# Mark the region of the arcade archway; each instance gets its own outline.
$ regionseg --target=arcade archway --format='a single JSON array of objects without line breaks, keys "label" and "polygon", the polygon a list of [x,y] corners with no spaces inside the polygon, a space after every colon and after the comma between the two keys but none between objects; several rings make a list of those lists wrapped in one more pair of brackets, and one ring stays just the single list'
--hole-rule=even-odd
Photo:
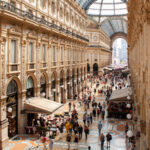
[{"label": "arcade archway", "polygon": [[96,76],[98,75],[98,64],[96,63],[94,64],[93,65],[93,75]]}]

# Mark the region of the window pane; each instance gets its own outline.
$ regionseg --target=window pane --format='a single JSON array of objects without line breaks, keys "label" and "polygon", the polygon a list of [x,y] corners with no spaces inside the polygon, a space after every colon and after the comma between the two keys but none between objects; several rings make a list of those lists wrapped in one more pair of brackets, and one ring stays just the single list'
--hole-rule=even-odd
[{"label": "window pane", "polygon": [[43,46],[43,62],[47,61],[46,60],[46,54],[45,56],[46,52],[46,47],[44,43]]},{"label": "window pane", "polygon": [[61,47],[61,61],[63,61],[63,47]]},{"label": "window pane", "polygon": [[30,42],[29,45],[29,62],[33,62],[33,43]]},{"label": "window pane", "polygon": [[16,44],[16,40],[11,40],[11,63],[17,63],[16,58],[17,57],[16,54],[17,56],[16,50],[17,52]]},{"label": "window pane", "polygon": [[53,60],[55,63],[55,46],[53,46]]}]

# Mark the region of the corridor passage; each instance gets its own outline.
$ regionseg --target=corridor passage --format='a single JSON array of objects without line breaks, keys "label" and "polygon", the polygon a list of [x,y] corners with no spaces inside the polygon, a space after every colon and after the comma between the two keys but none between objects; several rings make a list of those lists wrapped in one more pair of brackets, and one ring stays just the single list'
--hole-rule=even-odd
[{"label": "corridor passage", "polygon": [[[84,129],[83,130],[83,136],[81,140],[80,138],[78,145],[74,143],[74,139],[75,135],[73,131],[72,133],[70,145],[70,149],[87,150],[90,145],[91,149],[92,150],[101,150],[101,146],[100,137],[98,131],[98,124],[100,120],[102,123],[102,128],[101,133],[103,133],[105,137],[104,148],[103,150],[131,150],[131,143],[130,145],[127,138],[126,140],[125,127],[127,122],[130,130],[131,128],[132,130],[134,123],[133,125],[132,120],[122,119],[107,118],[107,105],[106,96],[102,93],[98,93],[98,89],[103,89],[104,92],[109,87],[111,87],[112,80],[108,78],[106,82],[105,81],[106,77],[108,77],[107,75],[101,79],[97,78],[93,78],[89,77],[86,84],[87,89],[86,87],[84,90],[80,95],[90,95],[91,92],[92,99],[91,101],[94,101],[93,100],[95,96],[95,101],[98,105],[100,103],[102,107],[102,110],[105,110],[105,116],[103,120],[101,113],[100,116],[93,117],[93,121],[91,125],[91,122],[89,126],[89,134],[86,142],[85,138]],[[35,134],[33,135],[29,134],[27,135],[18,135],[10,140],[9,139],[9,144],[6,149],[7,150],[31,150],[29,149],[43,150],[44,145],[43,145],[41,138],[37,140],[37,135]],[[87,109],[87,114],[89,114],[93,111],[92,102],[89,103],[89,110],[84,103],[82,98],[82,100],[78,100],[72,101],[71,102],[74,107],[71,107],[71,112],[69,112],[70,116],[74,109],[77,111],[78,115],[78,123],[84,127],[83,118],[84,113],[85,115],[85,110]],[[67,132],[65,126],[64,129],[63,133],[58,132],[57,136],[55,137],[54,142],[53,150],[67,150],[68,148],[68,143],[66,140]],[[59,109],[52,115],[50,116],[53,116],[57,114],[64,114],[64,112],[68,112],[69,110],[69,102],[67,102],[64,106]],[[128,84],[126,79],[121,80],[120,79],[116,80],[112,81],[116,83],[115,84],[111,90],[115,91],[118,85],[118,81],[120,82],[124,83],[124,87],[121,88],[124,88]],[[112,139],[110,143],[110,147],[107,147],[106,136],[108,132],[112,135]],[[49,141],[47,141],[46,145],[48,150],[49,148]],[[48,131],[47,136],[48,137],[50,133]],[[99,83],[98,85],[96,84]]]}]

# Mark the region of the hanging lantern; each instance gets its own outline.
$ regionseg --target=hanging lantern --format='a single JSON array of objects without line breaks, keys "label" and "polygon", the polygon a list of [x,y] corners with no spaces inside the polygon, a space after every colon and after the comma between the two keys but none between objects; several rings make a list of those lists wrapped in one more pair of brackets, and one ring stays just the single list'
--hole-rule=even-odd
[{"label": "hanging lantern", "polygon": [[10,113],[12,112],[12,108],[10,106],[8,109],[9,114]]},{"label": "hanging lantern", "polygon": [[130,108],[131,106],[131,104],[127,104],[127,108]]},{"label": "hanging lantern", "polygon": [[131,114],[127,114],[127,119],[131,119],[132,118]]},{"label": "hanging lantern", "polygon": [[133,135],[133,133],[130,129],[127,133],[128,138],[129,137],[132,137]]},{"label": "hanging lantern", "polygon": [[127,96],[127,98],[129,101],[131,97],[129,96]]},{"label": "hanging lantern", "polygon": [[46,93],[44,91],[42,94],[42,97],[45,97]]}]

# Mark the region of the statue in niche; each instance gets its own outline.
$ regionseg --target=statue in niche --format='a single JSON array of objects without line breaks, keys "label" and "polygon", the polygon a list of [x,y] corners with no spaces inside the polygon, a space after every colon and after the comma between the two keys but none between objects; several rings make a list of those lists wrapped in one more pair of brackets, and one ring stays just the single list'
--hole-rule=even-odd
[{"label": "statue in niche", "polygon": [[46,8],[46,1],[48,0],[40,0],[40,5],[43,7],[41,8]]}]

